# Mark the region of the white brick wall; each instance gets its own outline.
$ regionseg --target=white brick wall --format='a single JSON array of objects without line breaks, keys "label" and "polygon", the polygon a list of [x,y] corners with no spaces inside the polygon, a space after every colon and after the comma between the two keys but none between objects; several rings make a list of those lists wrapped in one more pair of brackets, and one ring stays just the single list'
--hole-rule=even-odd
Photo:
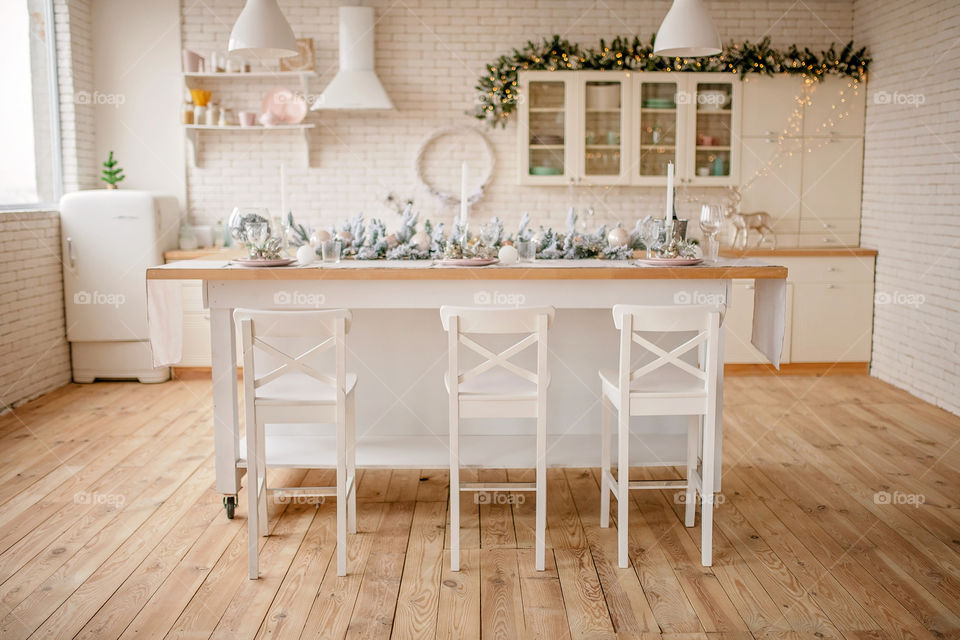
[{"label": "white brick wall", "polygon": [[876,0],[856,0],[854,7],[854,33],[858,43],[870,46],[874,57],[868,85],[863,196],[862,245],[879,249],[877,265],[878,303],[875,308],[872,374],[953,412],[960,413],[960,283],[960,208],[960,121],[956,107],[960,101],[960,75],[956,72],[957,39],[960,34],[960,6],[953,0],[918,0],[904,4]]},{"label": "white brick wall", "polygon": [[0,413],[25,401],[70,382],[71,374],[68,346],[65,337],[62,278],[60,255],[59,213],[49,212],[7,213],[0,214]]},{"label": "white brick wall", "polygon": [[95,157],[94,106],[83,98],[93,95],[94,88],[92,58],[91,23],[91,0],[54,0],[54,6],[60,99],[64,186],[65,192],[98,187],[98,165]]},{"label": "white brick wall", "polygon": [[[210,222],[226,216],[234,205],[241,204],[279,208],[279,163],[287,163],[290,206],[301,221],[325,225],[361,210],[369,216],[383,217],[389,226],[397,221],[382,204],[390,190],[401,197],[414,196],[424,214],[436,220],[452,220],[453,210],[442,211],[430,195],[415,189],[413,157],[419,145],[433,131],[442,127],[486,126],[465,115],[473,106],[475,82],[485,63],[529,40],[557,34],[584,45],[596,45],[601,37],[638,34],[645,40],[655,31],[670,5],[669,0],[613,0],[602,3],[544,0],[519,3],[502,0],[412,0],[401,3],[384,0],[370,3],[377,7],[376,42],[377,70],[398,110],[392,113],[322,112],[307,117],[318,126],[310,135],[313,169],[304,167],[297,133],[250,134],[204,133],[201,138],[200,168],[187,168],[189,212],[195,221]],[[659,212],[661,191],[653,188],[614,188],[518,187],[514,122],[505,129],[487,131],[494,144],[497,164],[493,184],[472,213],[476,221],[499,215],[512,227],[526,209],[536,221],[562,226],[569,205],[597,211],[589,226],[622,218],[632,222],[641,212]],[[852,4],[826,0],[711,0],[708,4],[724,41],[758,40],[768,34],[777,45],[798,44],[820,50],[832,41],[845,42],[852,36]],[[281,0],[280,4],[298,36],[314,37],[319,78],[312,85],[318,92],[337,70],[337,0]],[[205,55],[212,50],[225,50],[229,33],[244,0],[214,0],[197,4],[183,0],[182,44]],[[217,82],[208,85],[232,109],[258,108],[262,95],[275,84],[269,81]],[[457,192],[459,155],[444,175],[436,175],[436,187]]]}]

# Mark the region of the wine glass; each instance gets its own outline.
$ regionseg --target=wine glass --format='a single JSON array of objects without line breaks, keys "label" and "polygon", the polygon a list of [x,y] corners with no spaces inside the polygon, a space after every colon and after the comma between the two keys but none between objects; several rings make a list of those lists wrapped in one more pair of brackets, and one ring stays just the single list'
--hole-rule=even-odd
[{"label": "wine glass", "polygon": [[647,254],[647,258],[652,258],[654,254],[655,246],[659,241],[660,231],[660,226],[658,223],[663,221],[649,216],[648,216],[641,222],[640,229],[640,238],[646,248]]},{"label": "wine glass", "polygon": [[719,248],[719,243],[717,237],[722,225],[723,220],[722,207],[717,204],[705,204],[701,206],[700,223],[700,227],[704,234],[707,244],[707,249],[704,256],[711,262],[716,262],[718,258]]}]

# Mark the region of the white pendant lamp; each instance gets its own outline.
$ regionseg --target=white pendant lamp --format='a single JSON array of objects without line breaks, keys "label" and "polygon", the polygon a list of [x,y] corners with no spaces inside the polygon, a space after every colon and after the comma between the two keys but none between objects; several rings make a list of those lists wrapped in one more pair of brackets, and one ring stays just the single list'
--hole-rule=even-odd
[{"label": "white pendant lamp", "polygon": [[229,38],[228,47],[229,52],[243,56],[263,58],[278,58],[298,55],[296,40],[292,29],[280,10],[276,0],[247,0],[246,4],[233,27]]},{"label": "white pendant lamp", "polygon": [[654,47],[654,54],[667,57],[705,57],[719,54],[722,50],[721,38],[706,8],[700,0],[673,0],[673,4],[664,19],[656,36]]}]

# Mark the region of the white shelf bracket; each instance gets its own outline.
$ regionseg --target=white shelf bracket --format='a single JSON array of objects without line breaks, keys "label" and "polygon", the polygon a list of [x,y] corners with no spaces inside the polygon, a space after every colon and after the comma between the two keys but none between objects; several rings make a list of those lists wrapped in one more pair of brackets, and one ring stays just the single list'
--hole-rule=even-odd
[{"label": "white shelf bracket", "polygon": [[191,166],[195,168],[198,167],[199,139],[199,130],[187,128],[186,131],[186,138],[188,146],[188,152],[191,162]]}]

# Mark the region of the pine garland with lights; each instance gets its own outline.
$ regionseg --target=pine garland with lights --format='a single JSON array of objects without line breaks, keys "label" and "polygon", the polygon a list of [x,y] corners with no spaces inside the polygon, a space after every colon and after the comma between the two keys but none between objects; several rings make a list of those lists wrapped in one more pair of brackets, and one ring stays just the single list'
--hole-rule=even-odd
[{"label": "pine garland with lights", "polygon": [[863,81],[872,60],[864,47],[855,50],[853,40],[840,49],[832,43],[826,51],[818,53],[792,45],[786,50],[775,49],[768,36],[755,44],[748,41],[731,45],[718,55],[704,59],[663,57],[653,54],[655,34],[645,43],[636,36],[631,39],[619,36],[608,42],[601,39],[597,48],[584,48],[557,35],[539,42],[528,41],[522,49],[514,49],[510,55],[502,55],[493,63],[487,65],[475,88],[479,93],[474,116],[494,126],[504,126],[519,102],[518,70],[605,70],[647,72],[727,72],[736,74],[761,73],[769,75],[783,73],[810,77],[819,81],[828,74]]}]

